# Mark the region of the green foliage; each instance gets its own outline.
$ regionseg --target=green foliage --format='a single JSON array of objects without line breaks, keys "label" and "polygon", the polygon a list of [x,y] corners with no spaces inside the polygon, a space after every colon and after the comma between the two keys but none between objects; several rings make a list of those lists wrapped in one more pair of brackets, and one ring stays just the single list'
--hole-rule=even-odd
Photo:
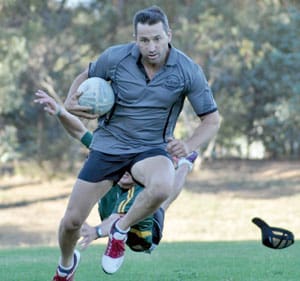
[{"label": "green foliage", "polygon": [[[262,141],[269,157],[299,157],[299,122],[294,123],[291,115],[288,101],[291,97],[295,98],[299,93],[299,73],[297,69],[300,61],[299,44],[299,29],[296,28],[299,23],[299,10],[291,7],[287,9],[282,5],[264,5],[264,9],[256,5],[243,6],[242,12],[233,13],[234,17],[225,17],[222,27],[226,30],[222,32],[225,38],[219,37],[220,43],[217,49],[219,53],[214,57],[210,55],[209,73],[213,75],[214,80],[212,84],[224,121],[220,134],[219,142],[226,146],[233,144],[232,137],[245,136],[249,145],[256,140]],[[282,112],[283,108],[290,113],[283,119]],[[245,15],[247,15],[247,25],[244,24]],[[293,105],[299,109],[299,102]],[[212,50],[214,45],[210,45]],[[281,126],[284,121],[285,126]]]},{"label": "green foliage", "polygon": [[1,68],[0,77],[1,82],[0,89],[0,98],[2,102],[2,106],[0,108],[0,114],[7,114],[16,110],[21,106],[22,102],[22,98],[19,94],[18,88],[20,80],[20,76],[26,69],[25,65],[28,58],[28,54],[26,51],[26,38],[19,36],[15,34],[9,34],[0,38],[0,70]]},{"label": "green foliage", "polygon": [[[24,0],[26,1],[2,1],[0,5],[0,126],[1,138],[8,139],[12,136],[8,131],[14,131],[15,142],[0,143],[0,151],[16,151],[15,155],[22,159],[33,158],[41,164],[45,161],[72,159],[75,144],[66,137],[58,124],[53,119],[45,117],[45,113],[32,102],[34,92],[41,87],[58,99],[63,101],[73,80],[80,72],[108,46],[132,40],[132,18],[136,10],[156,3],[167,11],[173,33],[173,45],[184,51],[202,66],[214,91],[223,119],[223,124],[216,143],[216,147],[229,149],[235,146],[235,139],[243,137],[249,145],[255,141],[261,141],[266,149],[266,157],[300,157],[300,127],[299,112],[300,74],[299,70],[300,60],[300,20],[299,3],[295,1],[262,0],[256,1],[247,0],[219,1],[210,0],[204,1],[183,0],[169,1],[165,0],[155,1],[146,0],[140,1],[90,1],[78,6],[67,6],[68,1]],[[180,135],[187,136],[198,120],[186,106],[180,122],[191,124],[186,131],[181,130]],[[74,162],[69,160],[70,168]]]},{"label": "green foliage", "polygon": [[18,154],[17,154],[16,150],[18,147],[18,143],[16,131],[16,128],[12,126],[4,126],[3,130],[0,131],[0,144],[1,142],[0,151],[0,163],[4,163],[18,158]]}]

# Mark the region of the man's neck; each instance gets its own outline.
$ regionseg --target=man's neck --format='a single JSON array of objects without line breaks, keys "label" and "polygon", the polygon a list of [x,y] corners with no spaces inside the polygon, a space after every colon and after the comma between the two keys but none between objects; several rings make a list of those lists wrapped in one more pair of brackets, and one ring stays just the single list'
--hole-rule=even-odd
[{"label": "man's neck", "polygon": [[135,185],[133,184],[125,184],[119,183],[119,186],[124,189],[129,189],[133,187]]}]

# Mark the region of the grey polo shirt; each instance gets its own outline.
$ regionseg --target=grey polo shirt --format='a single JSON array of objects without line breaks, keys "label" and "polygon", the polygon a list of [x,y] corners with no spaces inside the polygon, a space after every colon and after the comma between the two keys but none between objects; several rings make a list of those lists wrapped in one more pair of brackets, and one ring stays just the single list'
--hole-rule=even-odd
[{"label": "grey polo shirt", "polygon": [[104,51],[97,60],[91,63],[89,67],[89,77],[100,77],[106,80],[110,81],[116,96],[116,103],[109,122],[105,122],[105,117],[99,117],[98,126],[93,135],[92,149],[111,154],[137,153],[154,148],[166,148],[166,137],[172,136],[178,117],[182,109],[185,97],[187,97],[197,115],[201,116],[217,111],[217,106],[202,70],[199,66],[184,54],[172,46],[167,62],[155,75],[149,82],[139,64],[140,52],[135,43],[130,43],[111,47]]}]

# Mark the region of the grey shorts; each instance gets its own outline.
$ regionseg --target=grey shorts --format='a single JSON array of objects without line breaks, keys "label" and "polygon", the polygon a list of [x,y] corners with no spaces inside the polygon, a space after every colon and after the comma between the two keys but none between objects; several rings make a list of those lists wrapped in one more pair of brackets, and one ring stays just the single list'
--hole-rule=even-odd
[{"label": "grey shorts", "polygon": [[126,171],[130,173],[132,166],[136,163],[146,158],[161,155],[167,157],[171,159],[169,154],[164,150],[159,148],[155,148],[139,153],[134,153],[119,155],[114,155],[108,154],[93,150],[90,151],[89,155],[84,164],[78,176],[79,179],[90,182],[99,182],[105,180],[111,180],[117,183]]}]

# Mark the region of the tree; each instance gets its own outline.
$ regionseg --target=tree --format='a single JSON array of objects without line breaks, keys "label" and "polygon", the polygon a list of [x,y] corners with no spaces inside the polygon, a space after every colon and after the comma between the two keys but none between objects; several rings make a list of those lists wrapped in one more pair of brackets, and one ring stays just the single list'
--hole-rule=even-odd
[{"label": "tree", "polygon": [[[168,13],[173,35],[173,45],[188,54],[200,64],[209,80],[223,118],[223,123],[216,142],[216,146],[229,150],[236,147],[235,139],[244,138],[248,146],[255,141],[261,141],[266,149],[268,157],[299,157],[300,153],[299,87],[300,75],[299,11],[300,6],[298,1],[278,0],[218,0],[197,1],[193,0],[160,0],[155,2]],[[34,90],[41,88],[63,101],[74,78],[79,73],[108,46],[132,40],[132,18],[136,10],[154,4],[149,0],[138,1],[129,0],[107,1],[93,0],[80,5],[71,7],[64,0],[33,0],[15,1],[0,2],[0,89],[0,159],[33,159],[41,165],[49,160],[58,169],[66,161],[71,168],[74,162],[74,149],[78,150],[78,144],[63,136],[62,129],[54,119],[46,116],[42,109],[32,104]],[[183,137],[189,134],[189,129],[196,125],[198,118],[193,115],[188,104],[185,107],[178,126],[178,132]]]}]

